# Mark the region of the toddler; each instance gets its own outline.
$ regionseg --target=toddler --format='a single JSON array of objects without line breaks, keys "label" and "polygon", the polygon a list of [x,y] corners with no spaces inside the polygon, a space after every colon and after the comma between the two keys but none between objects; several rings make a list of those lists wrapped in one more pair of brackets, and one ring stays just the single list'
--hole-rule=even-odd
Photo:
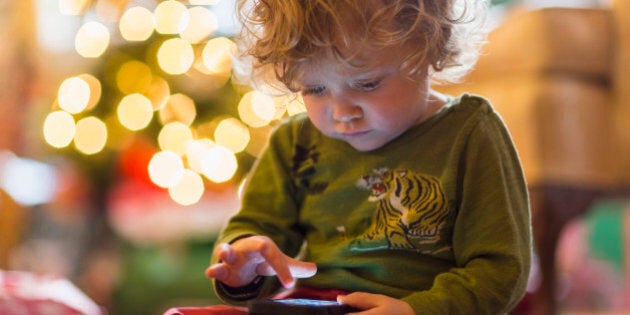
[{"label": "toddler", "polygon": [[519,158],[505,124],[486,99],[476,95],[445,96],[430,89],[434,82],[455,81],[473,65],[483,33],[478,22],[487,3],[476,1],[432,0],[238,0],[238,8],[245,27],[240,40],[243,56],[250,57],[252,85],[299,94],[308,112],[288,118],[275,128],[267,147],[252,170],[243,194],[241,211],[232,218],[221,233],[206,275],[213,280],[216,293],[228,304],[242,305],[250,300],[275,296],[284,289],[289,296],[331,298],[363,310],[357,314],[494,314],[509,312],[524,295],[530,265],[531,235],[528,193]]}]

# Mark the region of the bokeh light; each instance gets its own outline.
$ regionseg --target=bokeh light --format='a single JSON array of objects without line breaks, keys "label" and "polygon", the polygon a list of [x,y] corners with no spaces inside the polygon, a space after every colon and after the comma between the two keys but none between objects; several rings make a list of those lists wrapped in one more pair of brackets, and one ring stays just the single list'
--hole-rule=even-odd
[{"label": "bokeh light", "polygon": [[167,151],[171,151],[176,153],[180,155],[184,155],[186,151],[186,146],[189,141],[193,139],[193,135],[191,129],[186,125],[180,122],[173,122],[163,126],[158,135],[158,142],[160,149]]},{"label": "bokeh light", "polygon": [[54,111],[48,114],[44,121],[43,130],[44,138],[47,143],[53,147],[58,148],[62,148],[69,145],[74,137],[76,132],[76,125],[73,117],[68,113],[59,109],[58,111]]},{"label": "bokeh light", "polygon": [[177,93],[170,96],[165,106],[160,109],[159,114],[160,121],[164,125],[170,122],[178,121],[187,125],[191,125],[195,119],[197,114],[194,100],[185,94]]},{"label": "bokeh light", "polygon": [[80,55],[86,58],[95,58],[101,56],[108,47],[110,40],[110,36],[108,28],[101,23],[94,21],[90,21],[81,26],[76,35],[75,40],[75,49]]},{"label": "bokeh light", "polygon": [[170,95],[170,87],[167,81],[163,78],[159,76],[153,76],[153,79],[149,88],[145,95],[151,100],[154,110],[159,110],[163,108],[167,103],[169,99]]},{"label": "bokeh light", "polygon": [[[99,77],[86,73],[66,78],[59,87],[52,108],[43,125],[44,140],[54,148],[64,148],[74,142],[73,150],[84,155],[95,155],[106,150],[117,151],[129,144],[130,133],[145,129],[139,136],[149,135],[151,143],[160,151],[152,157],[149,167],[150,179],[158,186],[166,189],[173,200],[182,205],[196,204],[204,193],[204,180],[220,183],[232,180],[237,173],[241,152],[257,157],[265,146],[275,122],[285,116],[304,111],[297,97],[272,97],[259,91],[248,92],[239,100],[242,86],[229,84],[232,74],[232,61],[237,49],[236,45],[228,36],[236,33],[238,25],[232,25],[222,8],[232,4],[225,2],[218,6],[220,0],[144,0],[128,2],[77,0],[58,0],[60,13],[67,15],[81,16],[79,28],[74,37],[74,49],[83,58],[103,58]],[[155,115],[159,119],[154,126],[152,122]]]},{"label": "bokeh light", "polygon": [[238,162],[233,152],[227,148],[219,145],[215,145],[206,151],[203,157],[202,164],[202,174],[210,180],[217,183],[225,182],[231,179],[234,175],[238,167]]},{"label": "bokeh light", "polygon": [[173,0],[161,1],[154,11],[156,31],[161,34],[177,34],[184,30],[188,24],[190,19],[189,13],[185,5],[178,1]]},{"label": "bokeh light", "polygon": [[64,80],[61,84],[58,90],[57,97],[60,108],[72,114],[76,114],[82,112],[87,106],[90,100],[90,86],[86,81],[79,77],[72,77]]},{"label": "bokeh light", "polygon": [[188,9],[190,18],[190,20],[186,28],[180,32],[180,37],[193,44],[198,43],[212,35],[218,29],[218,21],[215,13],[204,7],[193,7]]},{"label": "bokeh light", "polygon": [[286,113],[290,116],[293,116],[300,113],[307,112],[303,101],[301,95],[297,93],[292,94],[287,94],[274,98],[276,105],[276,110],[277,110],[275,118],[277,119],[281,119],[283,114]]},{"label": "bokeh light", "polygon": [[250,136],[248,128],[240,121],[234,118],[227,118],[218,123],[214,133],[214,138],[217,144],[222,145],[230,149],[232,152],[237,153],[242,152],[247,146],[250,140]]},{"label": "bokeh light", "polygon": [[89,87],[89,99],[86,106],[85,110],[91,110],[97,105],[100,100],[102,93],[102,89],[101,82],[94,76],[91,74],[86,73],[76,76],[87,83]]},{"label": "bokeh light", "polygon": [[204,193],[205,189],[203,181],[200,175],[189,169],[185,169],[182,176],[181,180],[175,185],[168,188],[168,192],[170,197],[176,202],[181,205],[186,206],[191,205],[196,203],[200,200]]},{"label": "bokeh light", "polygon": [[205,45],[202,51],[202,59],[205,67],[209,74],[230,74],[232,66],[232,56],[236,48],[236,43],[225,37],[217,37],[208,41]]},{"label": "bokeh light", "polygon": [[163,42],[158,49],[158,63],[161,69],[167,73],[173,75],[183,74],[189,70],[195,60],[194,51],[190,43],[180,38],[172,38]]},{"label": "bokeh light", "polygon": [[261,127],[269,124],[275,115],[276,108],[274,99],[271,97],[258,91],[250,91],[243,96],[238,105],[238,111],[241,120],[252,127]]},{"label": "bokeh light", "polygon": [[179,155],[174,152],[168,151],[161,151],[154,154],[148,164],[148,171],[151,181],[158,186],[164,188],[174,187],[182,179],[184,172],[184,167],[183,162]]},{"label": "bokeh light", "polygon": [[121,17],[119,23],[119,30],[123,38],[128,41],[145,41],[152,35],[155,28],[155,22],[153,13],[144,7],[136,6],[126,10]]},{"label": "bokeh light", "polygon": [[104,122],[98,118],[93,116],[89,116],[81,119],[76,124],[76,133],[74,139],[74,144],[76,149],[84,154],[89,155],[99,153],[104,148],[107,141],[107,128]]},{"label": "bokeh light", "polygon": [[146,127],[150,122],[153,116],[153,107],[151,101],[143,95],[138,93],[134,93],[126,96],[119,103],[117,110],[117,116],[121,124],[128,129],[134,131],[140,130]]},{"label": "bokeh light", "polygon": [[[0,150],[0,189],[4,190],[12,199],[20,205],[27,207],[48,203],[58,198],[59,188],[59,173],[57,168],[50,164],[26,158],[22,158],[18,157],[10,151]],[[13,228],[15,227],[7,225],[6,228]],[[0,212],[3,216],[7,212]],[[6,211],[6,208],[1,208],[2,211]],[[23,312],[18,312],[18,314],[23,314]],[[14,314],[12,311],[8,313]]]},{"label": "bokeh light", "polygon": [[291,116],[297,115],[297,114],[306,112],[306,108],[302,99],[301,96],[297,96],[297,98],[291,101],[287,106],[287,113]]},{"label": "bokeh light", "polygon": [[186,159],[190,168],[198,173],[203,173],[203,169],[204,157],[209,149],[216,145],[211,139],[207,138],[203,138],[190,141],[186,147]]},{"label": "bokeh light", "polygon": [[152,72],[149,66],[143,62],[136,60],[131,60],[124,63],[117,72],[116,77],[116,83],[119,90],[124,94],[143,93],[149,89],[153,81],[153,77]]}]

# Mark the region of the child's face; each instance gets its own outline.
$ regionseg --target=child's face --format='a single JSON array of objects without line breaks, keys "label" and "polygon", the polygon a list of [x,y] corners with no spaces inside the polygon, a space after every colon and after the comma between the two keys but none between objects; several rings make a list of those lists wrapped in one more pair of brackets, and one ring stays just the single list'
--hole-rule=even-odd
[{"label": "child's face", "polygon": [[298,83],[298,88],[302,95],[309,118],[317,128],[327,136],[345,141],[359,151],[370,151],[381,147],[399,136],[411,127],[423,121],[437,110],[435,102],[429,102],[429,90],[427,77],[413,80],[399,69],[399,63],[389,57],[388,52],[369,53],[369,57],[357,59],[368,67],[355,68],[336,62],[334,58],[327,58],[304,69]]}]

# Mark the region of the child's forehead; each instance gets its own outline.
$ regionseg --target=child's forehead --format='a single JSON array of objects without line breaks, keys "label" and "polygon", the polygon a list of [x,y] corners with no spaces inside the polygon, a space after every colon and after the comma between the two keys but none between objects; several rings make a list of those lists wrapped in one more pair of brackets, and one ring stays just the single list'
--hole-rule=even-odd
[{"label": "child's forehead", "polygon": [[398,68],[399,63],[392,60],[380,58],[370,58],[367,53],[365,56],[358,56],[348,60],[333,57],[312,59],[303,63],[298,66],[298,72],[297,81],[301,84],[307,84],[315,82],[325,81],[330,78],[337,77],[342,77],[352,79],[366,79],[381,75],[384,71]]},{"label": "child's forehead", "polygon": [[341,53],[334,53],[332,49],[322,50],[299,62],[297,66],[298,72],[313,71],[328,69],[334,69],[335,72],[347,75],[358,75],[362,74],[367,75],[378,72],[385,68],[397,67],[401,65],[404,59],[404,48],[400,47],[387,49],[379,49],[372,47],[363,46],[359,48],[345,51]]}]

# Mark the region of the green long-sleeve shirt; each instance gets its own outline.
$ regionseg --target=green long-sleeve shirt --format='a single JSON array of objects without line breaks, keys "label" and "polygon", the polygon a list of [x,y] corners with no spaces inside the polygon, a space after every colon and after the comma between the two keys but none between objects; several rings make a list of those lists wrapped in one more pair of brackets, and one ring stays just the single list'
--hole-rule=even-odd
[{"label": "green long-sleeve shirt", "polygon": [[[357,151],[345,142],[326,137],[317,130],[305,115],[294,116],[276,128],[265,151],[252,172],[243,197],[241,211],[232,218],[220,236],[219,242],[229,242],[244,235],[258,234],[270,236],[287,255],[297,255],[305,240],[304,260],[317,263],[318,271],[314,277],[300,280],[298,285],[378,293],[402,299],[410,304],[417,314],[495,314],[508,312],[524,294],[530,265],[531,241],[530,215],[527,190],[518,156],[504,123],[485,99],[464,94],[459,98],[452,98],[442,110],[381,148],[368,152]],[[278,288],[277,280],[267,279],[262,295]],[[237,303],[220,289],[218,293],[228,302]]]}]

